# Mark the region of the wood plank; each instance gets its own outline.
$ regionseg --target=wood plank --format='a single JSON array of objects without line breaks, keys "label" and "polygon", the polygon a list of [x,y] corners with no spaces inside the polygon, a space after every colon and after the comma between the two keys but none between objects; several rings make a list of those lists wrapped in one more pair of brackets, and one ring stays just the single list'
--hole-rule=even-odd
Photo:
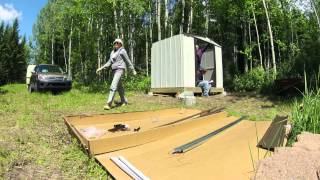
[{"label": "wood plank", "polygon": [[287,124],[288,116],[279,116],[277,115],[272,122],[270,126],[266,132],[263,137],[259,142],[257,146],[258,147],[273,151],[275,147],[279,147],[284,145],[283,144],[285,136],[285,127],[283,127]]},{"label": "wood plank", "polygon": [[[174,87],[176,88],[172,87],[174,88],[151,88],[150,92],[155,93],[165,93],[163,94],[170,93],[181,93],[185,91],[192,91],[194,93],[202,93],[202,91],[200,87]],[[217,88],[213,87],[210,89],[210,93],[222,93],[224,92],[224,88]]]}]

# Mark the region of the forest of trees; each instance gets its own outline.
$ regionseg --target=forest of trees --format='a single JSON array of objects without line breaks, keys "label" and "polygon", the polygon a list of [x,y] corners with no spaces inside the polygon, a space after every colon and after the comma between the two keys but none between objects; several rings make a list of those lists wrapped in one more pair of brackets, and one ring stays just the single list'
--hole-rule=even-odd
[{"label": "forest of trees", "polygon": [[19,26],[17,18],[12,24],[5,25],[5,22],[0,22],[0,85],[7,84],[5,83],[21,82],[25,79],[25,75],[27,63],[28,54],[28,48],[25,46],[26,42],[25,38],[19,36]]},{"label": "forest of trees", "polygon": [[228,0],[202,0],[198,1],[192,0],[70,0],[49,0],[48,4],[41,10],[33,30],[33,39],[31,57],[36,63],[48,63],[57,64],[64,68],[73,79],[82,84],[87,85],[96,80],[104,80],[95,74],[95,70],[107,60],[114,39],[118,37],[124,39],[124,45],[138,71],[146,75],[150,74],[150,51],[153,42],[181,33],[189,33],[211,38],[223,47],[223,61],[226,80],[232,80],[235,74],[248,72],[256,68],[274,72],[278,78],[303,75],[304,70],[310,73],[316,73],[319,69],[319,52],[320,44],[319,39],[320,24],[318,11],[320,4],[320,0],[238,0],[234,1]]}]

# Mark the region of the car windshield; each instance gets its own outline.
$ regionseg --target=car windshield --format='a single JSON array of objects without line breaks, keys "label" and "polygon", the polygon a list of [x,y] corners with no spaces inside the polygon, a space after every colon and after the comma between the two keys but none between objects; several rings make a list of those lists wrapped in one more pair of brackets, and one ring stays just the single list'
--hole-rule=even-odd
[{"label": "car windshield", "polygon": [[43,66],[39,66],[39,72],[44,73],[63,73],[63,71],[60,67],[56,66],[48,65],[41,65]]}]

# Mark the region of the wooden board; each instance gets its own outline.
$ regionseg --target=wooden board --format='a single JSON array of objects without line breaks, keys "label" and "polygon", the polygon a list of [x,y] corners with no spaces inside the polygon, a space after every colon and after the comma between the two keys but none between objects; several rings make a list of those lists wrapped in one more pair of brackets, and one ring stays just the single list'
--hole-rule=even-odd
[{"label": "wooden board", "polygon": [[[186,87],[184,88],[178,87],[174,88],[151,88],[150,92],[155,93],[155,94],[158,93],[165,93],[163,94],[167,93],[169,94],[176,93],[181,93],[185,91],[191,91],[195,93],[202,93],[202,91],[200,87]],[[224,92],[224,88],[216,88],[212,87],[210,91],[212,93],[222,93]]]},{"label": "wooden board", "polygon": [[[250,179],[254,173],[253,165],[258,159],[263,158],[266,152],[265,150],[256,148],[257,141],[265,132],[270,124],[270,121],[261,121],[257,122],[249,121],[243,121],[218,135],[197,147],[183,154],[171,154],[173,148],[184,143],[201,136],[213,130],[221,127],[229,122],[234,121],[238,117],[228,117],[219,115],[212,117],[203,117],[208,122],[201,124],[195,125],[190,128],[185,128],[183,132],[177,133],[159,140],[139,146],[99,155],[94,156],[111,174],[116,179],[130,179],[127,174],[110,161],[110,157],[115,156],[123,156],[132,164],[144,174],[152,179],[159,179],[163,180],[168,179]],[[255,135],[258,131],[258,137]]]},{"label": "wooden board", "polygon": [[[169,109],[150,111],[139,112],[119,113],[99,115],[88,115],[70,116],[64,117],[65,122],[69,129],[80,141],[87,150],[92,154],[97,154],[107,152],[111,150],[116,150],[119,148],[124,148],[128,146],[134,146],[135,144],[144,143],[141,141],[134,141],[130,142],[126,140],[126,137],[131,134],[134,134],[134,136],[139,136],[143,134],[147,131],[153,128],[187,117],[198,114],[202,111],[195,109],[181,109],[175,108],[173,109]],[[89,129],[94,128],[100,131],[103,131],[104,133],[96,137],[89,138],[85,136],[84,130]],[[126,131],[112,132],[107,131],[113,128],[115,124],[125,124],[129,126],[130,130]],[[138,127],[141,129],[137,132],[134,132],[133,129]],[[117,143],[113,144],[113,138],[117,137]]]}]

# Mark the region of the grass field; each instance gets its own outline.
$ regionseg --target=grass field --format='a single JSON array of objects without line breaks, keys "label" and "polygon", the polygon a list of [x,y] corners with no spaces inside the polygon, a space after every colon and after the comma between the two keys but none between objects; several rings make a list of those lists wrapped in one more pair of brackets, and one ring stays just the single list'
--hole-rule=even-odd
[{"label": "grass field", "polygon": [[[116,108],[106,112],[102,108],[105,102],[106,94],[98,93],[87,93],[74,89],[72,91],[55,95],[48,93],[28,93],[24,84],[12,84],[0,87],[0,177],[4,177],[4,179],[18,178],[27,179],[29,178],[36,179],[103,179],[110,178],[106,172],[92,159],[89,158],[83,151],[76,139],[70,136],[64,123],[62,117],[66,115],[89,113],[89,114],[147,110],[168,108],[175,107],[184,107],[183,102],[175,98],[168,96],[148,96],[142,93],[132,92],[127,93],[130,104],[128,106]],[[272,99],[254,94],[238,94],[234,95],[223,96],[219,95],[208,98],[197,97],[197,104],[193,108],[205,109],[224,106],[231,115],[248,115],[251,120],[270,120],[277,114],[290,114],[292,103],[283,103],[279,100]]]}]

